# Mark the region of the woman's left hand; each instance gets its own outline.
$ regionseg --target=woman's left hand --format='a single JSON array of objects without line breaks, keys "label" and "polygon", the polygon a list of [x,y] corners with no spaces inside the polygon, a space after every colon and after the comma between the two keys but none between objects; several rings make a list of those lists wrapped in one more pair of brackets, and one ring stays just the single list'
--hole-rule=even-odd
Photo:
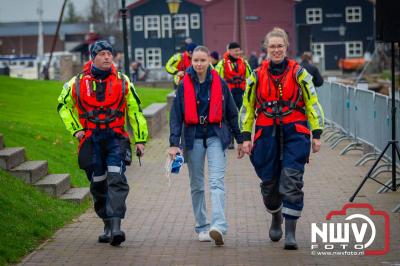
[{"label": "woman's left hand", "polygon": [[312,149],[313,153],[315,153],[319,151],[321,147],[321,143],[320,139],[312,139]]}]

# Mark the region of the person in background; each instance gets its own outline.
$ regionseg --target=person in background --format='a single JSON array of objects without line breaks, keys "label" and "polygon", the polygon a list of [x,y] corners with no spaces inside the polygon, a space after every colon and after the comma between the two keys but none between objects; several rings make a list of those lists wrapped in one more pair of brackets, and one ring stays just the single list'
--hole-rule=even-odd
[{"label": "person in background", "polygon": [[312,75],[313,79],[313,84],[317,87],[318,87],[322,86],[324,81],[318,69],[312,62],[312,53],[310,52],[304,52],[301,57],[301,61],[302,60],[300,64],[303,68],[307,70],[308,73]]},{"label": "person in background", "polygon": [[214,68],[215,68],[218,63],[220,59],[219,58],[219,53],[216,51],[212,51],[210,54],[211,59],[211,63]]},{"label": "person in background", "polygon": [[[301,215],[304,201],[303,178],[305,165],[308,161],[310,152],[310,135],[312,135],[312,152],[319,152],[321,144],[320,139],[324,125],[324,116],[322,108],[318,101],[316,90],[313,84],[311,75],[295,61],[286,57],[289,44],[286,32],[280,28],[275,28],[265,36],[265,44],[268,56],[259,68],[254,71],[248,80],[242,107],[239,114],[241,131],[243,135],[243,152],[248,154],[256,172],[261,180],[260,186],[262,198],[267,211],[272,215],[272,220],[268,235],[272,241],[279,241],[283,234],[281,226],[284,216],[285,220],[285,234],[284,249],[298,249],[295,234],[297,221]],[[254,120],[256,121],[253,143],[251,138]]]},{"label": "person in background", "polygon": [[[145,69],[140,61],[135,61],[131,63],[132,82],[133,82],[137,81],[142,80],[143,76],[144,78],[146,74],[146,69]],[[142,71],[142,75],[138,75],[141,73]]]},{"label": "person in background", "polygon": [[259,66],[258,59],[257,55],[255,51],[253,51],[250,56],[248,61],[250,66],[252,70],[254,70]]},{"label": "person in background", "polygon": [[[232,131],[238,144],[238,158],[243,158],[241,147],[242,140],[238,125],[238,115],[236,106],[227,86],[210,64],[210,54],[208,48],[199,46],[194,49],[192,57],[192,65],[188,68],[184,77],[177,90],[170,113],[170,147],[168,152],[173,160],[177,154],[182,154],[181,143],[184,143],[185,160],[188,164],[193,211],[196,223],[195,228],[199,241],[211,241],[210,236],[218,247],[224,244],[224,236],[228,227],[225,215],[225,190],[224,181],[226,165],[226,149],[230,143]],[[206,155],[208,163],[208,175],[211,198],[211,224],[207,218],[207,214],[204,187],[204,165]]]},{"label": "person in background", "polygon": [[[243,94],[246,88],[246,79],[251,75],[251,69],[249,65],[245,59],[243,59],[241,55],[243,53],[239,44],[235,42],[228,43],[227,50],[222,59],[215,68],[218,73],[227,83],[232,95],[238,110],[241,108],[243,99]],[[234,141],[232,137],[229,149],[234,149]]]},{"label": "person in background", "polygon": [[197,47],[196,43],[191,42],[187,44],[186,43],[185,51],[182,53],[178,53],[174,55],[170,58],[166,64],[165,68],[168,73],[174,76],[174,84],[177,86],[182,79],[185,74],[186,70],[191,66],[191,58],[193,50]]}]

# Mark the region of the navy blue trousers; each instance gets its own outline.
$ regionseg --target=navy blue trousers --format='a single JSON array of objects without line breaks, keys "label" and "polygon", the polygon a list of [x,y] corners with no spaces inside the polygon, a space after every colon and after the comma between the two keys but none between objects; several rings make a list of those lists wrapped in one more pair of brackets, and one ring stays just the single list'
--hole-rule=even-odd
[{"label": "navy blue trousers", "polygon": [[91,165],[85,170],[88,178],[91,181],[90,190],[93,196],[95,213],[102,219],[115,217],[124,218],[126,210],[126,203],[125,203],[129,190],[129,186],[126,179],[125,173],[126,167],[124,157],[125,159],[125,150],[122,141],[127,141],[124,137],[116,133],[110,129],[106,130],[94,131],[91,137],[87,141],[92,141],[91,158]]},{"label": "navy blue trousers", "polygon": [[[303,186],[303,179],[304,167],[308,160],[310,152],[310,134],[305,121],[286,124],[282,126],[277,125],[274,131],[274,126],[256,126],[256,130],[254,146],[250,159],[261,182],[260,186],[264,204],[269,212],[276,212],[282,208],[284,218],[295,219],[300,218],[304,203],[303,202],[304,194],[302,190]],[[280,134],[283,134],[283,146],[280,145]]]}]

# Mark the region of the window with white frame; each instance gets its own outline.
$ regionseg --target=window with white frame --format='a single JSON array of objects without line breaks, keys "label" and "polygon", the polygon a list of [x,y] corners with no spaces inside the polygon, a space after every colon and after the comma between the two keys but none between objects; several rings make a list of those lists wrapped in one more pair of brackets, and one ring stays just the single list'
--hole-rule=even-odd
[{"label": "window with white frame", "polygon": [[195,14],[191,14],[190,17],[190,27],[193,29],[200,29],[200,14],[196,13]]},{"label": "window with white frame", "polygon": [[163,15],[161,16],[162,34],[162,38],[171,38],[172,36],[172,29],[171,16],[169,15]]},{"label": "window with white frame", "polygon": [[324,44],[322,43],[318,43],[314,42],[316,43],[312,43],[312,52],[314,56],[318,56],[322,58],[324,57]]},{"label": "window with white frame", "polygon": [[143,63],[144,61],[144,48],[136,48],[135,47],[134,54],[135,61],[138,61]]},{"label": "window with white frame", "polygon": [[345,8],[346,18],[346,22],[351,23],[357,22],[361,22],[362,20],[362,11],[361,7],[357,6],[350,6]]},{"label": "window with white frame", "polygon": [[362,57],[363,55],[363,45],[361,41],[357,41],[355,42],[346,42],[346,57]]},{"label": "window with white frame", "polygon": [[144,33],[145,39],[149,39],[148,38],[152,39],[156,38],[160,38],[161,34],[160,27],[160,17],[156,15],[148,15],[150,16],[145,16],[144,21],[145,22],[144,29]]},{"label": "window with white frame", "polygon": [[147,48],[146,51],[146,67],[150,69],[154,68],[158,68],[162,67],[161,62],[162,62],[161,57],[161,48]]},{"label": "window with white frame", "polygon": [[185,38],[185,37],[189,37],[189,19],[187,14],[176,14],[175,17],[174,21],[175,33],[176,37]]},{"label": "window with white frame", "polygon": [[322,8],[307,8],[306,11],[306,23],[309,24],[321,24],[323,19],[322,14]]},{"label": "window with white frame", "polygon": [[133,17],[134,31],[143,31],[143,17],[141,16],[135,16]]}]

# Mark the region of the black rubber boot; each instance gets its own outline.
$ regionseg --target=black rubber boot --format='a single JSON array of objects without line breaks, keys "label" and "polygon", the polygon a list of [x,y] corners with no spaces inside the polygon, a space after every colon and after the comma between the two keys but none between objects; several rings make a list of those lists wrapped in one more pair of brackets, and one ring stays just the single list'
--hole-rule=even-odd
[{"label": "black rubber boot", "polygon": [[120,229],[121,225],[121,219],[119,218],[113,217],[115,218],[111,218],[111,235],[110,244],[113,246],[118,246],[123,242],[125,241],[125,236],[124,232]]},{"label": "black rubber boot", "polygon": [[280,209],[278,212],[272,213],[272,220],[269,232],[269,236],[271,240],[275,242],[279,241],[282,237],[283,233],[282,228],[282,221],[283,223],[282,213]]},{"label": "black rubber boot", "polygon": [[99,234],[98,241],[100,243],[108,243],[110,242],[111,234],[111,220],[109,219],[103,219],[104,225],[104,233],[100,235]]},{"label": "black rubber boot", "polygon": [[285,236],[284,249],[291,250],[297,250],[298,248],[298,246],[295,237],[296,226],[297,220],[295,219],[285,219]]}]

